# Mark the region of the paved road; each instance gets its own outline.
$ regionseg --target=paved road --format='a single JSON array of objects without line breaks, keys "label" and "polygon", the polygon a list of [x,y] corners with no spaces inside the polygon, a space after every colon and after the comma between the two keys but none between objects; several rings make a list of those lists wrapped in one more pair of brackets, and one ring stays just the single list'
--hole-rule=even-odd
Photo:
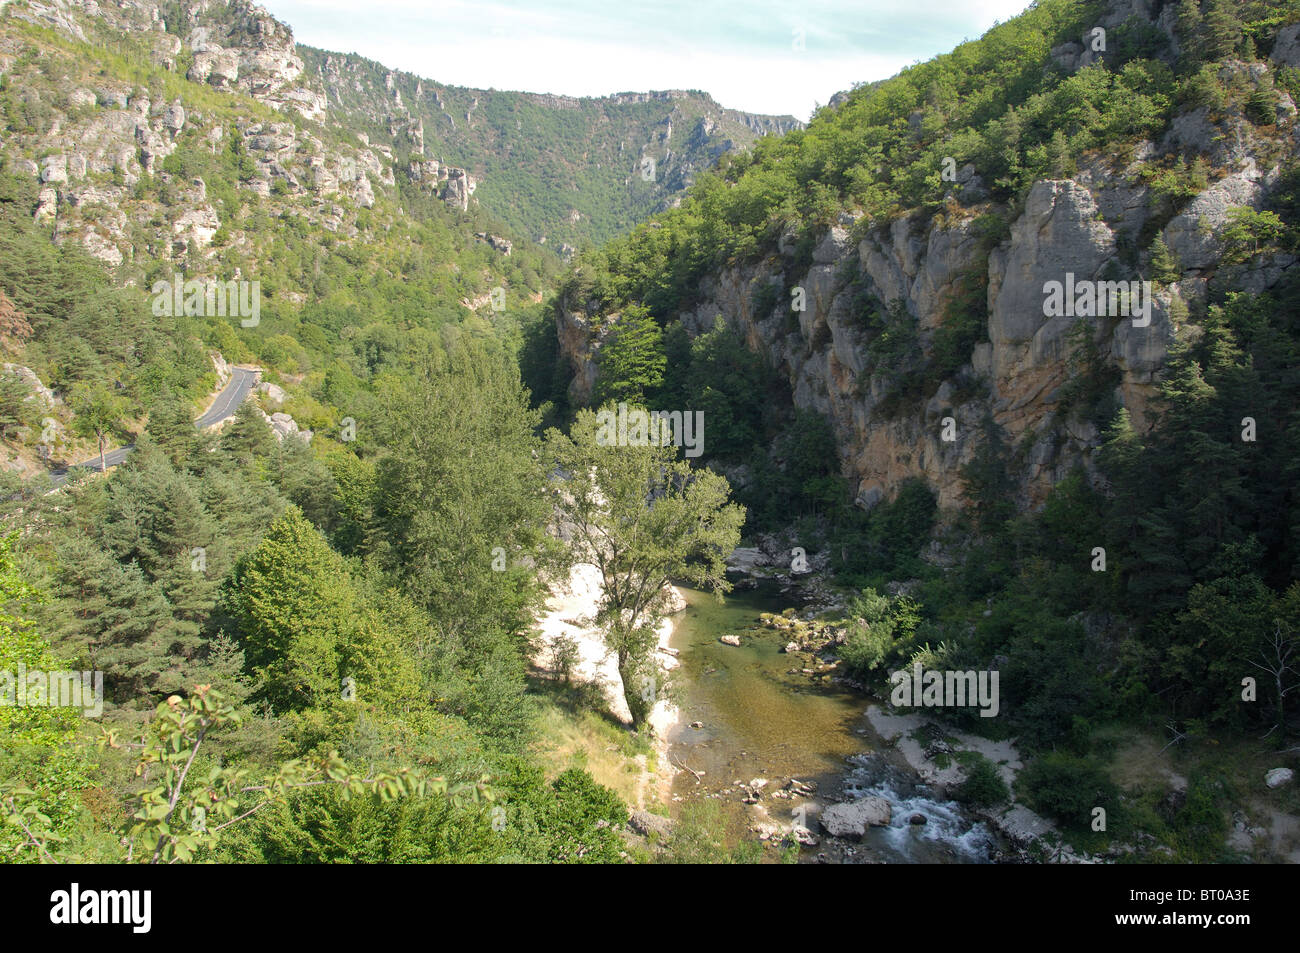
[{"label": "paved road", "polygon": [[257,371],[236,367],[232,371],[232,377],[226,388],[221,391],[209,409],[196,420],[195,426],[199,429],[206,429],[234,415],[240,405],[256,384]]},{"label": "paved road", "polygon": [[[229,383],[218,395],[209,409],[195,421],[195,427],[201,430],[215,425],[232,416],[256,384],[258,371],[234,366]],[[51,477],[55,486],[63,485],[72,470],[100,471],[100,463],[98,455],[90,460],[63,469],[51,471]],[[104,459],[105,467],[113,467],[122,463],[134,447],[128,446],[105,452]]]}]

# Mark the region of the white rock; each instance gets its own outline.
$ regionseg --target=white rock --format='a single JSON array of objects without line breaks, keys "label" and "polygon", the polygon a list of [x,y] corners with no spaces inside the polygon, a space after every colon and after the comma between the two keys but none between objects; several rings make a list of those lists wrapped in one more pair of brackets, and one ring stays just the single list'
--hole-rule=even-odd
[{"label": "white rock", "polygon": [[849,802],[833,805],[825,809],[820,816],[820,823],[823,829],[832,836],[840,837],[861,838],[869,827],[883,827],[889,825],[891,818],[891,806],[887,800],[881,797],[869,796]]},{"label": "white rock", "polygon": [[1294,777],[1294,773],[1292,769],[1279,767],[1269,770],[1265,776],[1265,783],[1270,789],[1277,788],[1292,781]]}]

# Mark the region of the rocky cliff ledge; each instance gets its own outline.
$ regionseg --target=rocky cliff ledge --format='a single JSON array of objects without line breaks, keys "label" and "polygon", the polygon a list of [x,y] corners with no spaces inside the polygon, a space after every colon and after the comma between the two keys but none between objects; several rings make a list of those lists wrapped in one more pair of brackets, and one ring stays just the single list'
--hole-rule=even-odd
[{"label": "rocky cliff ledge", "polygon": [[[788,379],[795,405],[822,412],[834,426],[845,472],[856,482],[858,500],[867,507],[891,495],[905,478],[921,475],[937,490],[941,507],[961,502],[960,469],[982,440],[982,422],[990,414],[1017,453],[1015,468],[1021,506],[1033,506],[1076,465],[1088,466],[1101,440],[1096,423],[1069,406],[1063,387],[1078,373],[1072,361],[1074,316],[1045,317],[1044,285],[1051,281],[1133,279],[1151,275],[1149,244],[1158,234],[1182,266],[1178,279],[1153,285],[1149,324],[1114,316],[1089,319],[1098,360],[1113,373],[1116,401],[1128,409],[1139,432],[1149,427],[1160,376],[1173,342],[1197,329],[1181,320],[1201,306],[1215,277],[1257,292],[1269,288],[1295,260],[1288,255],[1264,256],[1244,266],[1225,264],[1221,234],[1233,208],[1259,208],[1280,175],[1276,157],[1266,168],[1258,155],[1278,156],[1278,142],[1259,143],[1249,124],[1230,118],[1215,126],[1200,111],[1177,119],[1162,143],[1142,142],[1127,161],[1092,156],[1071,178],[1036,182],[1015,213],[979,202],[983,187],[969,169],[962,170],[967,183],[938,214],[917,211],[870,230],[861,228],[850,213],[820,235],[808,265],[798,261],[795,234],[784,236],[777,250],[761,261],[729,267],[705,276],[680,319],[692,335],[711,329],[717,315],[743,333],[749,345]],[[890,390],[902,368],[874,359],[861,318],[864,299],[891,308],[913,324],[922,363],[931,356],[936,331],[972,283],[986,287],[987,327],[964,365],[918,397],[900,401]],[[1205,150],[1220,176],[1164,225],[1137,167],[1151,155],[1190,149]],[[576,404],[588,403],[599,370],[593,356],[617,316],[592,316],[581,305],[560,308],[558,337],[573,374],[569,395]],[[994,241],[986,237],[990,211],[1011,227]],[[792,298],[801,288],[805,310],[793,310]],[[1296,147],[1288,124],[1284,149]]]}]

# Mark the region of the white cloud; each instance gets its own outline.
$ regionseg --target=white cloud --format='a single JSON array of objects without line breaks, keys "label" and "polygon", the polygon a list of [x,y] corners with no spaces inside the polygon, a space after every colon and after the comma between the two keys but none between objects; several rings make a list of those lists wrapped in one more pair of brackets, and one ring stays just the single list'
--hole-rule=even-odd
[{"label": "white cloud", "polygon": [[[1021,11],[1028,0],[975,0],[956,9],[948,0],[888,0],[851,4],[830,0],[807,0],[799,6],[789,3],[704,3],[697,0],[609,4],[608,0],[534,0],[526,5],[497,0],[481,3],[453,0],[433,7],[420,0],[370,0],[361,7],[351,0],[263,0],[273,14],[289,23],[299,41],[332,50],[359,53],[387,65],[449,84],[597,96],[620,91],[677,88],[704,89],[726,107],[807,118],[813,107],[855,83],[885,78],[910,63],[938,54]],[[792,30],[804,29],[805,51],[794,50]]]}]

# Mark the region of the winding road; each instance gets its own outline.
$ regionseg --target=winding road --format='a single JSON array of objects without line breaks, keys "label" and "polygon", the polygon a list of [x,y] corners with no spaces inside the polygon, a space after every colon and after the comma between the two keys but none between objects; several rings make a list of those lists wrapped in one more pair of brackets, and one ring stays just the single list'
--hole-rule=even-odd
[{"label": "winding road", "polygon": [[[211,405],[195,422],[196,428],[202,430],[213,426],[231,417],[256,384],[260,370],[233,366],[230,380]],[[55,487],[61,486],[74,470],[97,471],[101,470],[98,454],[90,460],[50,472]],[[128,445],[105,452],[104,457],[105,468],[117,466],[124,461],[134,446]]]}]

